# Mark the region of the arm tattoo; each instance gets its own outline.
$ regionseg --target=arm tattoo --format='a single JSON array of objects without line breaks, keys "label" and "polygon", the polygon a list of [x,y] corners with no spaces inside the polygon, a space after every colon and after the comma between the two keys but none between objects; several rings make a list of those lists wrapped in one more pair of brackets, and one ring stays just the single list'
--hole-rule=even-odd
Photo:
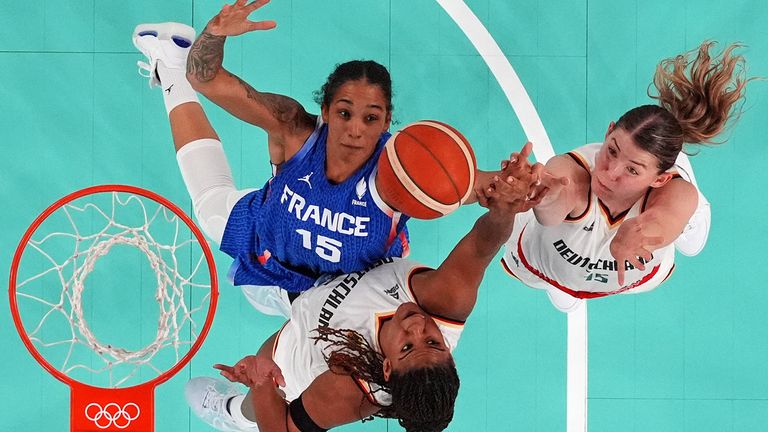
[{"label": "arm tattoo", "polygon": [[230,76],[236,79],[245,90],[248,98],[263,106],[268,109],[275,118],[282,123],[292,123],[294,127],[299,126],[306,116],[302,116],[303,110],[298,102],[286,96],[270,93],[259,92],[246,82],[237,76],[228,72]]},{"label": "arm tattoo", "polygon": [[187,67],[187,73],[193,76],[197,80],[201,82],[207,82],[211,80],[215,77],[217,71],[221,68],[223,59],[223,49],[226,36],[214,36],[205,30],[199,36],[191,48],[188,56]]}]

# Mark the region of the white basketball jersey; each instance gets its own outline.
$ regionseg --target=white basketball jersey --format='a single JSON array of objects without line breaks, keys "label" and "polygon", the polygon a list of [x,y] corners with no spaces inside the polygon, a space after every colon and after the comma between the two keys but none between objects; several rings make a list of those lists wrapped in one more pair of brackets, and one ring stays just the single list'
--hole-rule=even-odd
[{"label": "white basketball jersey", "polygon": [[[351,329],[361,334],[375,350],[381,352],[378,341],[379,331],[383,322],[391,318],[400,304],[416,301],[410,286],[411,275],[426,268],[420,264],[410,260],[397,258],[388,258],[367,271],[342,275],[326,283],[303,292],[291,305],[291,318],[280,331],[273,349],[273,359],[281,369],[286,381],[285,394],[288,401],[295,399],[311,384],[314,379],[329,369],[322,353],[328,343],[316,343],[309,337],[316,333],[312,331],[322,325],[337,329]],[[441,331],[450,350],[455,347],[463,329],[463,323],[450,321],[442,318],[433,317]],[[383,406],[390,405],[390,396],[376,388],[375,384],[359,381],[359,385],[371,402]]]},{"label": "white basketball jersey", "polygon": [[[651,260],[645,264],[645,270],[640,270],[627,263],[624,286],[618,284],[617,262],[610,253],[610,245],[623,220],[638,216],[643,211],[648,197],[648,193],[625,212],[612,217],[608,209],[595,194],[590,191],[589,203],[585,211],[577,217],[568,217],[559,225],[548,227],[539,224],[531,211],[517,216],[513,233],[505,246],[505,252],[502,263],[507,271],[527,285],[535,288],[548,289],[553,287],[579,298],[591,298],[625,292],[640,292],[654,289],[670,275],[674,267],[674,244],[669,245],[654,251]],[[567,154],[591,174],[596,156],[602,144],[588,144]]]}]

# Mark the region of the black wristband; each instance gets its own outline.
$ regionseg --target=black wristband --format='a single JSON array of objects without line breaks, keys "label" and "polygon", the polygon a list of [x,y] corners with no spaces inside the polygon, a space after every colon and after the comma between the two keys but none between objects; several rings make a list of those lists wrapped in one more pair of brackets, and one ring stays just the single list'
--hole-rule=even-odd
[{"label": "black wristband", "polygon": [[305,410],[301,395],[289,404],[289,412],[294,423],[301,432],[326,432],[327,430],[320,427],[315,423]]}]

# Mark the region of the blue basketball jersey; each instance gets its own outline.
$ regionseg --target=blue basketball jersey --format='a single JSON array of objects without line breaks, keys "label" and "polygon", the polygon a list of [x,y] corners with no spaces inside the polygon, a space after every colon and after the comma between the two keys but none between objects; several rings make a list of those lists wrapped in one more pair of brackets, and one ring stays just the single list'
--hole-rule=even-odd
[{"label": "blue basketball jersey", "polygon": [[390,133],[384,133],[379,139],[375,152],[362,168],[340,184],[331,184],[325,175],[327,125],[323,124],[318,126],[299,152],[281,166],[279,173],[273,176],[262,189],[250,193],[239,200],[230,214],[221,244],[221,250],[235,259],[229,274],[235,285],[276,285],[289,291],[302,291],[311,287],[320,275],[356,272],[366,268],[382,258],[406,256],[408,249],[406,223],[408,216],[393,211],[382,201],[375,189],[375,177],[378,158]]}]

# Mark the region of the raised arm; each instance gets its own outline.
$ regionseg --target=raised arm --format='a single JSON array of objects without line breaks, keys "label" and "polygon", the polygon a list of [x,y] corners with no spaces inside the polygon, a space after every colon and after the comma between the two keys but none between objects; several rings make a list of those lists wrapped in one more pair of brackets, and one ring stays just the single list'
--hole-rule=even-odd
[{"label": "raised arm", "polygon": [[234,36],[257,30],[267,30],[275,27],[275,21],[249,21],[248,15],[268,2],[268,0],[259,0],[249,3],[245,0],[238,0],[232,5],[225,5],[219,14],[213,17],[191,48],[187,62],[187,77],[195,90],[240,119],[264,129],[268,135],[270,156],[273,163],[279,164],[289,159],[299,150],[313,129],[316,117],[307,113],[297,101],[286,96],[258,91],[240,78],[223,68],[224,44],[227,36]]},{"label": "raised arm", "polygon": [[487,267],[506,240],[511,234],[516,214],[530,209],[537,201],[527,199],[533,174],[529,171],[517,174],[511,182],[495,177],[493,186],[478,195],[479,203],[490,210],[478,219],[472,229],[456,246],[445,260],[436,270],[418,273],[412,277],[412,287],[421,307],[427,312],[463,322],[472,311],[476,302],[477,292]]},{"label": "raised arm", "polygon": [[[494,177],[503,177],[506,175],[504,171],[508,164],[509,160],[503,160],[500,170],[492,171],[486,171],[477,169],[475,173],[475,183],[474,185],[475,195],[471,195],[463,204],[473,204],[478,201],[477,194],[482,194],[484,190],[491,186],[494,182]],[[527,160],[532,152],[533,147],[531,142],[527,142],[523,147],[520,152],[515,152],[510,155],[510,160]],[[531,166],[532,178],[532,187],[539,183],[543,172],[543,165],[538,163]]]},{"label": "raised arm", "polygon": [[[683,179],[677,178],[669,181],[661,187],[653,189],[647,201],[645,210],[638,216],[624,221],[621,225],[610,245],[611,254],[620,263],[627,261],[639,269],[644,270],[646,266],[639,260],[640,256],[646,261],[650,261],[653,251],[670,244],[681,234],[683,229],[695,211],[698,203],[698,193],[694,185]],[[624,266],[619,265],[618,270],[618,278],[619,284],[624,284]]]},{"label": "raised arm", "polygon": [[546,162],[541,184],[536,192],[546,189],[548,194],[533,210],[537,221],[544,226],[554,226],[559,224],[580,205],[586,205],[585,201],[579,197],[586,197],[589,186],[589,174],[568,155],[557,155]]}]

